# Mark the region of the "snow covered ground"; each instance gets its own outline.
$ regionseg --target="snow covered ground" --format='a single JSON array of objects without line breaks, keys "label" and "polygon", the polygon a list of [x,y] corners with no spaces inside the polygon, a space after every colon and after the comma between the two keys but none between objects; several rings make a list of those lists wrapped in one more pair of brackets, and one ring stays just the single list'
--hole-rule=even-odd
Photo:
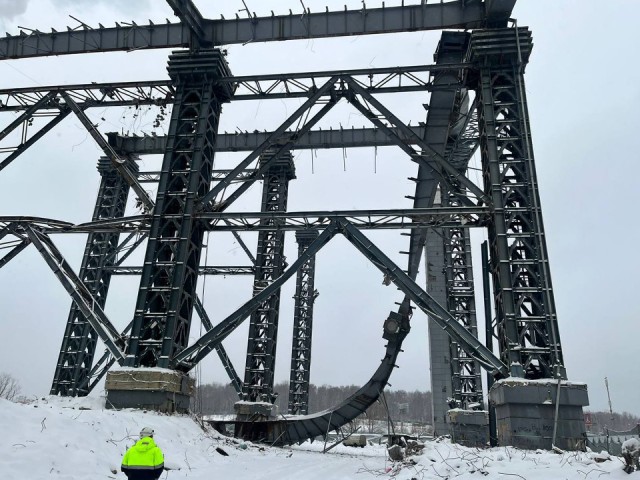
[{"label": "snow covered ground", "polygon": [[[285,448],[275,448],[228,439],[210,430],[204,430],[188,416],[170,416],[130,410],[120,411],[103,410],[104,399],[95,398],[75,399],[47,397],[28,405],[16,404],[0,399],[0,480],[55,479],[74,480],[127,478],[119,471],[120,461],[127,447],[135,441],[141,428],[146,425],[155,429],[155,439],[165,454],[166,466],[172,469],[163,473],[162,479],[210,480],[215,479],[246,480],[395,479],[524,479],[528,480],[585,479],[640,479],[640,471],[629,476],[623,472],[622,460],[613,456],[607,461],[597,464],[594,453],[573,453],[557,454],[540,451],[524,451],[505,447],[483,450],[460,447],[444,441],[427,443],[422,455],[409,458],[414,462],[394,463],[388,460],[385,447],[380,445],[357,448],[339,446],[322,455],[323,442],[316,442]],[[223,456],[215,450],[220,446],[229,456]]]}]

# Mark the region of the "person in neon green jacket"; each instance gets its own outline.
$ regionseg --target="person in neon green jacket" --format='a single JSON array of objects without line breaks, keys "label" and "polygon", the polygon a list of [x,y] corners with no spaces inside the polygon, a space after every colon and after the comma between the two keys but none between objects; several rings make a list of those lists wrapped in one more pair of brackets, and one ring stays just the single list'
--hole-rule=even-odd
[{"label": "person in neon green jacket", "polygon": [[129,480],[158,480],[164,469],[164,457],[162,452],[153,439],[154,431],[148,427],[144,427],[140,433],[140,439],[133,446],[128,449],[123,458],[121,468]]}]

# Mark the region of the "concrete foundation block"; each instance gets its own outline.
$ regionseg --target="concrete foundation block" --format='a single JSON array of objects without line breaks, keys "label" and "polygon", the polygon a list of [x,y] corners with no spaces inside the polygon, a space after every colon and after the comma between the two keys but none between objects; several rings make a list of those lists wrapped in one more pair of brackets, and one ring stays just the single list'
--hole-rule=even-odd
[{"label": "concrete foundation block", "polygon": [[489,442],[489,427],[488,411],[483,411],[452,409],[447,412],[449,429],[451,438],[451,441],[469,447],[477,447],[484,448]]},{"label": "concrete foundation block", "polygon": [[238,420],[272,420],[278,416],[279,412],[277,405],[266,402],[259,402],[239,401],[234,404],[234,409],[236,413]]},{"label": "concrete foundation block", "polygon": [[195,386],[195,380],[183,373],[166,369],[156,369],[138,368],[136,369],[124,369],[108,372],[105,385],[107,392],[106,407],[118,409],[123,408],[132,408],[152,410],[167,413],[188,413]]},{"label": "concrete foundation block", "polygon": [[[498,441],[500,445],[509,445],[526,449],[552,449],[552,444],[564,450],[581,450],[585,449],[586,433],[582,407],[588,405],[587,385],[564,381],[560,382],[560,391],[557,420],[556,425],[556,402],[558,398],[558,382],[552,379],[542,380],[530,380],[509,378],[495,383],[489,393],[489,400],[495,406]],[[556,430],[555,443],[553,439],[554,425]]]}]

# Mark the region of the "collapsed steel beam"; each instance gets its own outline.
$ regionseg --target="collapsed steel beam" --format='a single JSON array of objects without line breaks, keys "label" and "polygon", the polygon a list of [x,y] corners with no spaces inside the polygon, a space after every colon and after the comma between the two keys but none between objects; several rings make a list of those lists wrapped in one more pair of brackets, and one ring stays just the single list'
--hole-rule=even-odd
[{"label": "collapsed steel beam", "polygon": [[336,219],[335,221],[339,227],[342,234],[367,258],[423,311],[447,332],[450,337],[465,347],[468,353],[474,357],[481,365],[492,373],[494,377],[501,378],[509,376],[509,369],[465,327],[459,324],[446,308],[437,303],[430,295],[423,290],[398,266],[390,259],[353,225],[345,219]]},{"label": "collapsed steel beam", "polygon": [[[471,29],[483,26],[489,17],[492,21],[492,26],[505,26],[512,10],[501,6],[506,2],[488,1],[484,3],[479,1],[471,2],[454,1],[443,3],[380,8],[369,9],[364,5],[358,10],[312,13],[307,10],[301,15],[290,11],[289,15],[227,19],[215,20],[202,21],[203,38],[208,44],[217,46],[255,42],[263,42],[414,31],[451,29]],[[81,29],[71,29],[46,33],[36,30],[28,34],[22,31],[16,36],[10,36],[0,39],[0,60],[85,53],[147,49],[190,47],[192,31],[188,24],[160,24],[139,25],[134,22],[129,26],[118,25],[114,28],[91,28],[85,24]]]}]

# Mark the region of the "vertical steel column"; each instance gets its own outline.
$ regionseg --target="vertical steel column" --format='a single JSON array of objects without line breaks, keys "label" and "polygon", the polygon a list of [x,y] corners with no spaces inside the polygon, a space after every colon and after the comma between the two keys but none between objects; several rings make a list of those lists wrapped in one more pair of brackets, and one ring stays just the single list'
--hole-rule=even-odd
[{"label": "vertical steel column", "polygon": [[[313,256],[298,270],[296,284],[292,352],[289,391],[288,413],[294,415],[308,415],[312,336],[313,308],[317,293],[314,288],[315,270],[315,256]],[[302,255],[319,234],[317,230],[296,231],[296,239],[298,243],[298,257]]]},{"label": "vertical steel column", "polygon": [[219,50],[212,49],[193,52],[179,52],[170,56],[168,71],[176,87],[176,94],[154,210],[125,366],[131,367],[155,367],[172,368],[174,355],[187,346],[193,307],[195,301],[198,270],[203,241],[204,226],[193,218],[198,202],[210,189],[211,177],[219,118],[223,103],[229,101],[234,92],[231,84],[218,82],[218,78],[231,76],[226,60]]},{"label": "vertical steel column", "polygon": [[[50,393],[54,395],[73,396],[86,396],[89,392],[88,376],[92,367],[98,336],[74,301],[71,306]],[[109,267],[114,266],[119,237],[119,233],[91,233],[88,237],[79,273],[79,277],[97,301],[99,307],[103,309],[105,305],[111,278]],[[101,181],[92,219],[93,221],[118,218],[124,215],[130,187],[113,166],[109,158],[103,156],[98,163],[98,170],[101,176]],[[133,174],[137,174],[138,168],[134,161],[129,161],[127,166]]]},{"label": "vertical steel column", "polygon": [[[477,325],[475,305],[475,294],[469,229],[461,225],[454,228],[448,227],[442,229],[444,248],[444,270],[446,286],[447,309],[455,319],[475,336],[477,336]],[[452,379],[452,395],[457,407],[469,410],[483,408],[483,393],[480,372],[480,366],[467,352],[460,344],[450,339],[450,351]],[[444,193],[442,206],[461,206],[458,196]]]},{"label": "vertical steel column", "polygon": [[[466,114],[464,100],[465,96],[458,86],[460,74],[454,71],[436,73],[433,77],[434,90],[430,98],[424,139],[434,151],[446,157],[452,143],[461,132],[459,124]],[[430,373],[434,432],[438,435],[448,434],[447,415],[451,401],[455,394],[452,383],[452,374],[451,339],[435,320],[428,318]],[[427,291],[442,305],[447,305],[447,289],[445,247],[447,242],[442,228],[431,228],[426,231],[425,255],[426,259]],[[468,48],[468,34],[461,32],[443,32],[434,59],[438,65],[460,63],[464,57]],[[434,173],[420,165],[414,207],[425,207],[442,204],[442,194],[443,182],[437,190],[439,179]],[[466,168],[466,161],[460,165],[451,164],[459,170]],[[412,231],[412,244],[419,232]]]},{"label": "vertical steel column", "polygon": [[501,360],[510,367],[512,376],[530,378],[566,378],[557,322],[532,145],[523,73],[532,48],[531,35],[527,28],[474,31],[472,35],[468,59],[478,67],[479,75],[469,77],[469,84],[478,90],[479,100],[480,143],[485,191],[493,200],[493,215],[488,229],[491,255],[491,268]]},{"label": "vertical steel column", "polygon": [[[279,288],[253,312],[250,318],[249,334],[243,391],[243,401],[274,403],[273,386],[276,355],[277,333],[279,313],[280,293]],[[255,295],[281,275],[285,267],[284,248],[284,232],[276,227],[281,220],[263,219],[262,225],[274,226],[274,230],[264,230],[259,233],[256,260],[256,272],[253,291]],[[287,152],[280,155],[265,173],[261,208],[261,212],[283,212],[287,210],[288,190],[288,182],[295,177],[295,170],[291,153]],[[266,152],[260,161],[265,161],[271,153]]]}]

